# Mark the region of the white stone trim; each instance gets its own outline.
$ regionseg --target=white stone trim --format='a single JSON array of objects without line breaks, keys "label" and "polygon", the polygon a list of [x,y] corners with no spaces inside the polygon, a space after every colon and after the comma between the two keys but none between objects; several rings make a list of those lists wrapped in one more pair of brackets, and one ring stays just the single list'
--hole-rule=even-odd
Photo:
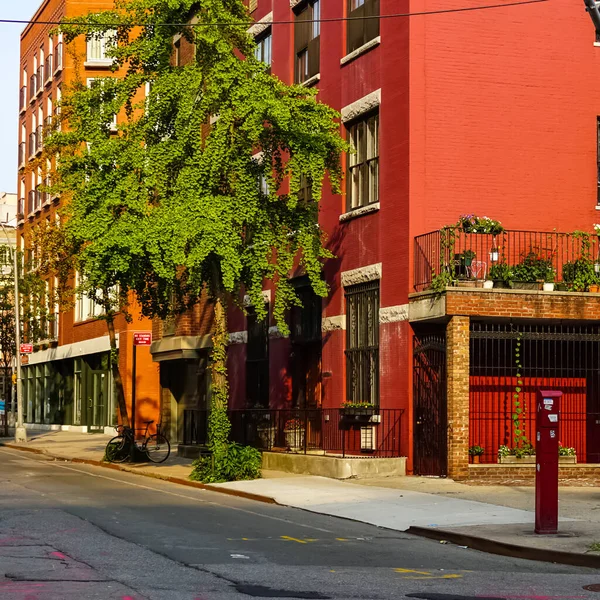
[{"label": "white stone trim", "polygon": [[341,112],[342,122],[348,122],[377,107],[381,104],[381,88],[380,88],[342,108]]},{"label": "white stone trim", "polygon": [[346,329],[346,315],[337,315],[339,316],[325,317],[322,320],[322,332],[327,332],[331,331],[344,330]]},{"label": "white stone trim", "polygon": [[209,120],[209,124],[212,125],[213,125],[219,120],[220,116],[219,114],[214,114],[216,115],[210,115]]},{"label": "white stone trim", "polygon": [[340,65],[344,65],[354,60],[363,54],[367,52],[381,43],[381,36],[376,37],[343,57],[340,61]]},{"label": "white stone trim", "polygon": [[249,28],[248,31],[249,35],[256,37],[265,31],[271,26],[273,19],[273,13],[272,11],[266,15]]},{"label": "white stone trim", "polygon": [[[263,290],[262,293],[263,301],[266,303],[271,303],[271,290]],[[251,299],[249,295],[244,295],[243,301],[243,305],[244,307],[248,307],[252,306],[252,303]]]},{"label": "white stone trim", "polygon": [[[25,366],[44,363],[51,361],[78,357],[96,353],[110,351],[110,344],[109,335],[85,340],[70,344],[61,345],[57,347],[35,352],[28,355],[28,362]],[[117,334],[117,347],[119,347],[119,334]]]},{"label": "white stone trim", "polygon": [[409,316],[409,304],[404,304],[402,305],[397,305],[388,307],[380,308],[379,313],[379,323],[392,323],[397,322],[404,321],[408,320]]},{"label": "white stone trim", "polygon": [[341,282],[343,287],[346,287],[371,281],[381,279],[382,275],[382,263],[377,263],[341,273]]},{"label": "white stone trim", "polygon": [[344,213],[339,216],[339,222],[345,222],[364,215],[379,211],[380,209],[380,203],[376,202]]},{"label": "white stone trim", "polygon": [[296,7],[303,0],[290,0],[290,8],[292,9]]},{"label": "white stone trim", "polygon": [[272,339],[284,338],[288,338],[290,336],[288,335],[283,335],[279,329],[276,325],[274,326],[269,327],[268,332],[268,337]]},{"label": "white stone trim", "polygon": [[242,331],[233,332],[229,334],[229,344],[232,345],[239,344],[243,344],[247,343],[248,334],[246,330]]},{"label": "white stone trim", "polygon": [[321,76],[320,72],[301,83],[304,87],[309,87],[319,82],[321,77]]}]

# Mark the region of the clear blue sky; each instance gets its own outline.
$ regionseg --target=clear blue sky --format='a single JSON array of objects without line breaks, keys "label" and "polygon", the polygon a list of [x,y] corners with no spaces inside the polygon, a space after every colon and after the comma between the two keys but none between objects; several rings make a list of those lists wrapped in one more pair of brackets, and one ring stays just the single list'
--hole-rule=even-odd
[{"label": "clear blue sky", "polygon": [[[6,24],[0,23],[0,63],[2,67],[0,81],[0,190],[13,193],[17,191],[18,116],[20,34],[26,25],[18,24]],[[3,0],[0,3],[0,18],[8,19],[29,20],[33,15],[43,0],[20,0],[16,2],[10,2]]]}]

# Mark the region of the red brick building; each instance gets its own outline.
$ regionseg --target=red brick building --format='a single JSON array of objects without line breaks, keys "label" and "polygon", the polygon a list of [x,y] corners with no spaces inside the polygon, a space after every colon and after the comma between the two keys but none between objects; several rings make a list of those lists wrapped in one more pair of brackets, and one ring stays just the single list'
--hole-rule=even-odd
[{"label": "red brick building", "polygon": [[[439,4],[383,0],[249,0],[258,55],[281,80],[318,87],[320,100],[341,111],[341,130],[358,151],[346,158],[347,193],[342,196],[325,191],[318,218],[336,258],[325,263],[324,274],[332,293],[321,302],[312,296],[299,275],[296,281],[305,300],[303,311],[291,315],[292,336],[281,338],[272,319],[258,324],[252,314],[231,314],[230,375],[234,430],[241,441],[248,440],[241,409],[256,407],[285,410],[284,421],[295,414],[304,419],[303,448],[407,456],[409,470],[419,474],[490,477],[488,467],[469,466],[469,446],[484,446],[483,463],[496,463],[499,446],[514,444],[513,395],[520,386],[520,401],[528,406],[539,386],[561,388],[565,395],[564,445],[576,448],[578,467],[600,462],[600,450],[593,441],[600,418],[599,296],[590,292],[591,279],[575,285],[570,271],[580,258],[587,268],[598,258],[597,238],[555,233],[591,230],[599,215],[598,176],[600,49],[582,3],[534,4],[457,12],[467,5],[459,0]],[[499,288],[478,289],[499,264],[513,270],[532,252],[548,264],[556,288],[552,291]],[[488,215],[506,228],[501,234],[456,231],[451,246],[439,231],[465,214]],[[372,402],[377,409],[349,425],[337,412],[343,401]],[[450,288],[431,292],[434,276],[449,274]],[[522,429],[532,438],[532,410],[522,416]],[[270,440],[267,446],[290,446]],[[521,364],[514,358],[521,347]]]},{"label": "red brick building", "polygon": [[[32,226],[55,219],[61,200],[48,192],[47,186],[54,162],[43,157],[43,142],[45,134],[59,108],[62,91],[77,75],[89,82],[97,77],[119,76],[119,71],[111,72],[112,60],[106,56],[106,47],[110,39],[110,32],[102,39],[78,40],[67,50],[61,36],[51,33],[62,18],[113,8],[111,0],[96,0],[83,3],[75,0],[45,0],[21,35],[20,104],[19,117],[18,230],[17,234],[19,249],[26,251],[30,248]],[[43,321],[44,336],[35,345],[35,352],[24,360],[23,385],[26,425],[34,428],[65,428],[83,431],[111,431],[117,419],[116,397],[109,365],[109,341],[105,322],[97,319],[99,307],[86,297],[79,297],[71,310],[59,313],[58,307],[47,307],[51,316]],[[159,419],[159,379],[157,366],[152,362],[148,349],[140,348],[137,360],[137,425],[142,419]],[[120,365],[127,401],[131,404],[132,362],[132,336],[134,331],[151,329],[151,322],[137,320],[135,313],[133,323],[127,323],[121,315],[116,320],[120,358]],[[50,291],[55,281],[47,281]]]}]

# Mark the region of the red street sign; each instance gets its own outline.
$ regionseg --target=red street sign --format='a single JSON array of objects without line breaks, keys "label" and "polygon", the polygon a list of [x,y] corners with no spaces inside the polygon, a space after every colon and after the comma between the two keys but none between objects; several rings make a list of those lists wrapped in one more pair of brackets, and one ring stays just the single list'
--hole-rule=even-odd
[{"label": "red street sign", "polygon": [[23,343],[24,344],[20,344],[20,354],[29,354],[33,353],[33,344],[29,344]]},{"label": "red street sign", "polygon": [[133,344],[136,346],[150,346],[152,342],[152,332],[134,332],[133,337]]}]

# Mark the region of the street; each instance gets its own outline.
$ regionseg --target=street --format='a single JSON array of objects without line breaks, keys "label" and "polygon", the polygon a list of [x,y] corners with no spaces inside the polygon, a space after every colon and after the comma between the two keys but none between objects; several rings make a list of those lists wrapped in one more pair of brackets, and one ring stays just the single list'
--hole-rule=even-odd
[{"label": "street", "polygon": [[426,600],[469,600],[473,598],[595,598],[582,587],[600,583],[600,574],[595,570],[504,558],[354,522],[177,485],[124,472],[57,461],[12,450],[0,449],[0,599],[5,600],[63,600],[80,599],[159,600],[220,600],[237,598],[376,599],[420,598]]}]

